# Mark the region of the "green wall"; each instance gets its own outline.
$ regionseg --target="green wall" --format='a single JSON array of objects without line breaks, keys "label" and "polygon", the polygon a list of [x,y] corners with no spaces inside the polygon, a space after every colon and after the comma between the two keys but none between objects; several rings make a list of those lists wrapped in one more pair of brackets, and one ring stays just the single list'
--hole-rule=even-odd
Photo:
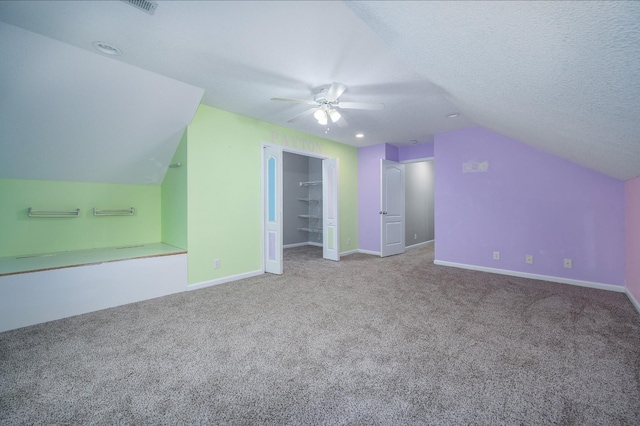
[{"label": "green wall", "polygon": [[[171,162],[182,162],[182,168],[169,169],[161,186],[132,185],[9,179],[0,179],[0,257],[162,242],[189,250],[189,283],[194,284],[258,271],[262,268],[261,146],[263,142],[281,145],[295,149],[339,158],[339,210],[341,252],[358,248],[357,219],[357,152],[356,148],[213,108],[201,105],[178,147]],[[29,207],[52,210],[81,209],[81,218],[29,218],[26,213]],[[136,208],[135,216],[111,217],[93,217],[93,207],[104,209]],[[214,269],[214,259],[220,259],[220,269]]]},{"label": "green wall", "polygon": [[[0,206],[0,257],[141,244],[160,241],[161,232],[160,195],[160,186],[154,186],[31,180],[12,179],[0,179],[0,195],[2,199]],[[80,218],[28,218],[28,207],[45,210],[69,210],[81,208]],[[93,207],[101,209],[121,209],[133,207],[137,210],[134,216],[110,217],[93,217]]]},{"label": "green wall", "polygon": [[162,183],[161,190],[161,202],[162,222],[161,226],[162,242],[183,249],[187,249],[187,137],[186,129],[174,156],[171,161],[171,164],[178,162],[183,165],[178,168],[169,168]]},{"label": "green wall", "polygon": [[[341,231],[341,252],[358,248],[357,219],[357,152],[356,148],[206,106],[201,105],[188,129],[188,241],[189,283],[194,284],[260,270],[262,266],[261,166],[261,143],[268,142],[339,158],[339,216]],[[220,269],[214,269],[214,259],[220,259]],[[352,245],[346,245],[349,238]]]}]

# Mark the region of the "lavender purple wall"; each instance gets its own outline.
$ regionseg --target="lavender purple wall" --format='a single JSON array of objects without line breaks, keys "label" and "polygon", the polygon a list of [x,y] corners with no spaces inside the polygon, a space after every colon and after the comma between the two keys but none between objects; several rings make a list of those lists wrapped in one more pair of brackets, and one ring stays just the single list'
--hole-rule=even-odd
[{"label": "lavender purple wall", "polygon": [[[482,128],[468,128],[435,136],[435,198],[436,260],[484,267],[606,284],[624,286],[625,254],[624,218],[625,214],[625,183],[533,148]],[[489,166],[486,172],[463,173],[463,163],[472,162],[481,163],[487,161]],[[573,259],[573,269],[564,269],[563,258]],[[534,265],[525,264],[525,254],[534,254]],[[500,251],[500,260],[492,260],[493,251]]]},{"label": "lavender purple wall", "polygon": [[380,208],[380,160],[401,161],[433,157],[433,143],[427,143],[408,146],[398,147],[388,144],[382,144],[360,148],[358,150],[358,209],[359,249],[380,253],[380,218],[379,214]]},{"label": "lavender purple wall", "polygon": [[636,302],[640,302],[640,177],[625,182],[625,202],[626,206],[625,217],[626,251],[626,285],[627,289],[632,295],[635,298]]},{"label": "lavender purple wall", "polygon": [[385,155],[384,159],[397,162],[399,161],[399,148],[396,146],[389,144],[384,144],[385,146]]},{"label": "lavender purple wall", "polygon": [[399,147],[399,157],[398,161],[406,161],[413,160],[430,158],[434,157],[434,142],[428,143],[423,143],[412,145],[408,145]]}]

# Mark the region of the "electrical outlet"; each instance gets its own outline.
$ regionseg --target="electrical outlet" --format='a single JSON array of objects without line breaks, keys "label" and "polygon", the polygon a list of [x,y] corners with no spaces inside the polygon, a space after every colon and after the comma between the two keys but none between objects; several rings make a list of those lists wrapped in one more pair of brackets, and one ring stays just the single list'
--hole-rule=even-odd
[{"label": "electrical outlet", "polygon": [[572,259],[564,259],[564,268],[571,269],[572,269]]},{"label": "electrical outlet", "polygon": [[533,255],[526,255],[525,260],[526,263],[529,264],[533,264]]},{"label": "electrical outlet", "polygon": [[498,251],[494,251],[493,254],[493,259],[495,260],[499,260],[500,258],[500,253]]},{"label": "electrical outlet", "polygon": [[347,240],[347,245],[351,245],[351,240],[349,237]]},{"label": "electrical outlet", "polygon": [[214,269],[216,269],[220,268],[220,260],[218,259],[214,259]]},{"label": "electrical outlet", "polygon": [[414,240],[417,240],[417,234],[414,234]]}]

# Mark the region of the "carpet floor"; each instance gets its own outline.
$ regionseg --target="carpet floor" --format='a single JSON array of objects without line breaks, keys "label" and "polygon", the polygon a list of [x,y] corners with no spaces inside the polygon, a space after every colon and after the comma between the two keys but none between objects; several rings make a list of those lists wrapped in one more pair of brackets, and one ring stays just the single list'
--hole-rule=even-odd
[{"label": "carpet floor", "polygon": [[550,424],[609,425],[640,424],[640,316],[625,294],[433,265],[434,249],[432,245],[387,258],[354,253],[337,262],[323,260],[317,247],[303,247],[285,250],[285,272],[283,276],[265,275],[0,333],[0,424],[483,424]]}]

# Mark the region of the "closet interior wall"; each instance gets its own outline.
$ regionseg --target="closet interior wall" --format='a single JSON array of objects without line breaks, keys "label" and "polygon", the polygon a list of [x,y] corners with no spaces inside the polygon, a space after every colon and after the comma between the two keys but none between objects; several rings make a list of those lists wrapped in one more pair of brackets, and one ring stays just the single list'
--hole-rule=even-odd
[{"label": "closet interior wall", "polygon": [[[306,184],[310,182],[322,182],[322,163],[321,159],[283,151],[283,244],[284,248],[303,245],[313,245],[322,246],[322,184]],[[310,229],[319,229],[319,232],[307,231]]]},{"label": "closet interior wall", "polygon": [[407,247],[431,241],[435,239],[434,219],[434,175],[433,160],[424,161],[409,163],[405,163],[405,243]]}]

